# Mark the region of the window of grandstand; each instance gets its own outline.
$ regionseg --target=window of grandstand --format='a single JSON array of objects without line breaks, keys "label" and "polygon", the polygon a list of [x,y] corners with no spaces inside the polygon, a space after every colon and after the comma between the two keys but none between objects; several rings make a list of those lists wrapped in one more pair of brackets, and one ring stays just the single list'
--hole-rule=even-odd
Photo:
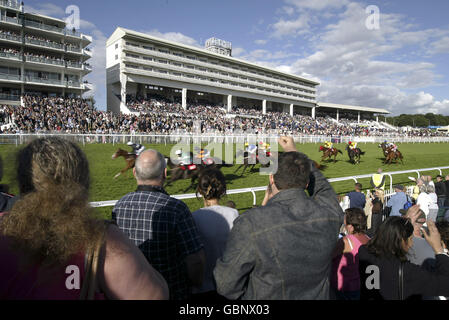
[{"label": "window of grandstand", "polygon": [[153,61],[153,58],[145,56],[143,56],[143,59],[149,61]]},{"label": "window of grandstand", "polygon": [[148,46],[143,46],[143,48],[147,50],[151,50],[154,51],[155,50],[154,47]]},{"label": "window of grandstand", "polygon": [[169,50],[165,49],[159,49],[158,51],[162,53],[169,54],[170,53]]}]

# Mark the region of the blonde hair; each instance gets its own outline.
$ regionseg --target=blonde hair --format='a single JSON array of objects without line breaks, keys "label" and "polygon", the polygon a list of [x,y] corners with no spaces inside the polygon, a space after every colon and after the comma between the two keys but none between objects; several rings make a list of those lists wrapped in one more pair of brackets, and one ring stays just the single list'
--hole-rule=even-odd
[{"label": "blonde hair", "polygon": [[375,189],[377,197],[379,198],[383,205],[384,203],[384,191],[382,189],[378,188]]},{"label": "blonde hair", "polygon": [[11,238],[16,247],[31,257],[46,264],[63,263],[76,254],[81,253],[92,246],[104,231],[103,223],[96,219],[88,202],[89,174],[88,162],[84,154],[76,144],[56,137],[36,139],[19,152],[17,175],[21,196],[9,214],[5,216],[0,225],[0,233]]}]

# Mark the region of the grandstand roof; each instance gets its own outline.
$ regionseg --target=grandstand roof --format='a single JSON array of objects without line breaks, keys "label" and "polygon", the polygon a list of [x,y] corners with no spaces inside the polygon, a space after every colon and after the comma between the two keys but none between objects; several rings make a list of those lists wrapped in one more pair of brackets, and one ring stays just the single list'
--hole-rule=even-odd
[{"label": "grandstand roof", "polygon": [[280,71],[267,67],[259,65],[236,58],[227,56],[212,52],[208,50],[193,46],[183,44],[160,38],[143,33],[127,29],[120,27],[118,27],[110,37],[107,41],[107,47],[119,39],[127,35],[133,36],[137,38],[143,38],[143,40],[150,40],[160,42],[164,44],[182,48],[200,53],[205,55],[212,56],[216,58],[235,62],[249,66],[255,68],[260,69],[281,75],[295,78],[298,80],[304,81],[316,85],[320,85],[320,83],[312,80],[308,79],[292,74]]},{"label": "grandstand roof", "polygon": [[337,104],[331,103],[317,102],[317,107],[331,108],[336,109],[348,110],[355,111],[369,112],[383,114],[390,114],[390,112],[389,111],[385,109],[356,106]]}]

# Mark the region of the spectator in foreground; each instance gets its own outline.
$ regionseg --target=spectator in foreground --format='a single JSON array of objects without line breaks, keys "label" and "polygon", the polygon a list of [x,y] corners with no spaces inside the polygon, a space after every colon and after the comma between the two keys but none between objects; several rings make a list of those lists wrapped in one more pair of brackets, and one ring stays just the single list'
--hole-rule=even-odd
[{"label": "spectator in foreground", "polygon": [[408,196],[405,194],[404,190],[404,186],[400,185],[395,185],[394,187],[394,191],[396,192],[388,201],[386,205],[386,207],[391,208],[391,210],[389,216],[401,216],[400,212],[399,210],[403,209],[408,200]]},{"label": "spectator in foreground", "polygon": [[336,294],[337,300],[360,300],[360,279],[358,261],[358,251],[360,246],[365,244],[371,239],[366,235],[367,225],[367,218],[364,211],[359,208],[346,209],[344,220],[345,236],[339,240],[333,254],[331,277],[331,285]]},{"label": "spectator in foreground", "polygon": [[[413,225],[414,230],[413,233],[413,244],[410,249],[407,253],[407,257],[411,263],[413,263],[419,266],[422,266],[430,270],[434,264],[435,255],[433,249],[425,239],[423,235],[421,230],[426,222],[426,216],[424,212],[420,209],[418,217]],[[403,209],[399,211],[406,217],[409,215],[410,208],[407,210]]]},{"label": "spectator in foreground", "polygon": [[[285,151],[278,158],[278,171],[269,176],[269,184],[263,206],[249,210],[234,221],[234,226],[229,237],[223,257],[218,260],[214,272],[218,293],[229,299],[257,300],[330,299],[330,285],[329,280],[331,265],[330,258],[338,238],[339,230],[343,222],[343,213],[338,203],[337,196],[328,181],[314,166],[307,156],[297,151],[292,138],[282,137],[279,142]],[[305,193],[307,189],[310,196]]]},{"label": "spectator in foreground", "polygon": [[163,188],[167,173],[165,160],[164,156],[155,150],[148,150],[141,153],[137,159],[133,171],[138,186],[136,191],[128,194],[118,201],[113,210],[112,217],[119,227],[139,248],[147,259],[165,278],[169,286],[171,300],[183,300],[190,298],[192,286],[201,286],[202,282],[205,259],[203,247],[199,234],[191,213],[187,206],[181,201],[169,196]]},{"label": "spectator in foreground", "polygon": [[440,175],[436,176],[435,191],[437,195],[437,202],[439,210],[438,209],[437,221],[445,220],[444,219],[446,211],[445,207],[446,195],[446,186],[444,182],[443,177]]},{"label": "spectator in foreground", "polygon": [[355,190],[348,193],[347,195],[350,201],[350,208],[357,208],[364,209],[365,207],[366,201],[366,197],[362,192],[362,184],[356,182],[355,186]]},{"label": "spectator in foreground", "polygon": [[237,210],[227,207],[219,205],[219,201],[226,193],[226,185],[225,178],[219,169],[206,169],[199,177],[197,192],[203,197],[205,207],[192,213],[193,217],[198,228],[201,239],[204,245],[206,260],[205,270],[203,280],[201,287],[194,287],[193,292],[197,301],[218,301],[223,298],[217,294],[215,281],[213,275],[213,271],[217,261],[223,254],[230,231],[233,226],[233,222],[239,215]]},{"label": "spectator in foreground", "polygon": [[423,231],[426,240],[433,249],[436,256],[436,265],[435,272],[431,272],[408,261],[407,254],[413,243],[414,224],[419,215],[419,206],[413,206],[408,212],[408,218],[394,216],[387,219],[379,228],[376,235],[365,246],[361,246],[359,250],[359,264],[361,279],[361,299],[403,300],[423,296],[447,296],[449,292],[449,257],[444,251],[440,235],[433,221],[427,221],[429,232]]},{"label": "spectator in foreground", "polygon": [[[14,196],[8,193],[8,186],[6,185],[0,184],[0,217],[10,210],[14,201]],[[0,157],[0,183],[3,177],[3,162],[1,156]]]},{"label": "spectator in foreground", "polygon": [[[54,137],[35,140],[19,152],[17,176],[21,197],[10,212],[0,219],[0,288],[0,298],[13,300],[76,300],[81,297],[94,299],[168,299],[168,289],[165,281],[157,271],[152,268],[141,253],[115,225],[108,225],[94,218],[94,214],[88,203],[89,175],[88,163],[85,155],[73,142]],[[90,269],[85,267],[85,257],[88,252],[98,254],[98,270],[91,283],[83,279],[76,279],[76,275],[83,275]],[[91,291],[91,296],[83,293],[87,288]],[[69,265],[73,272],[67,273]]]},{"label": "spectator in foreground", "polygon": [[371,195],[371,227],[367,232],[368,237],[373,237],[376,232],[378,227],[382,222],[383,217],[384,201],[384,191],[381,189],[375,189],[373,193]]}]

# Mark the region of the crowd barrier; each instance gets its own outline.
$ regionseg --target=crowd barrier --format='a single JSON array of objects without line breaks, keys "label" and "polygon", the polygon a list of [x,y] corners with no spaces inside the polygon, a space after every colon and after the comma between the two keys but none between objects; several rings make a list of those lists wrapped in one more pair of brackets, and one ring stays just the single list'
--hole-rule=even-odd
[{"label": "crowd barrier", "polygon": [[[449,169],[449,165],[444,167],[426,168],[410,170],[390,172],[384,172],[384,176],[385,175],[389,177],[390,188],[385,190],[385,194],[386,200],[394,194],[393,185],[393,176],[396,175],[412,173],[416,173],[418,179],[421,175],[421,172],[438,171],[441,176],[442,174],[442,170]],[[229,190],[227,191],[227,195],[247,193],[251,193],[253,197],[253,206],[257,205],[257,197],[256,192],[266,191],[267,185],[262,187],[248,188]],[[370,178],[373,174],[369,174],[365,175],[362,175],[345,177],[328,179],[330,183],[353,180],[356,184],[360,179]],[[91,205],[93,207],[110,207],[114,206],[118,200],[113,200],[109,201],[92,202]],[[192,194],[173,195],[173,197],[180,200],[191,199],[198,197],[195,193],[191,193]]]},{"label": "crowd barrier", "polygon": [[[33,139],[48,136],[58,136],[84,145],[93,143],[112,144],[125,144],[130,141],[137,142],[141,144],[174,144],[182,142],[189,143],[244,143],[250,141],[267,141],[279,138],[279,134],[274,133],[258,134],[231,134],[227,135],[219,134],[192,134],[179,132],[171,134],[77,134],[50,133],[34,134],[0,134],[0,144],[5,144],[20,145],[28,143]],[[330,140],[335,143],[347,143],[350,141],[355,141],[361,143],[381,143],[385,141],[397,143],[449,143],[449,136],[439,137],[411,137],[390,135],[380,136],[354,136],[310,135],[293,135],[295,142],[303,144],[308,143],[323,143]]]}]

